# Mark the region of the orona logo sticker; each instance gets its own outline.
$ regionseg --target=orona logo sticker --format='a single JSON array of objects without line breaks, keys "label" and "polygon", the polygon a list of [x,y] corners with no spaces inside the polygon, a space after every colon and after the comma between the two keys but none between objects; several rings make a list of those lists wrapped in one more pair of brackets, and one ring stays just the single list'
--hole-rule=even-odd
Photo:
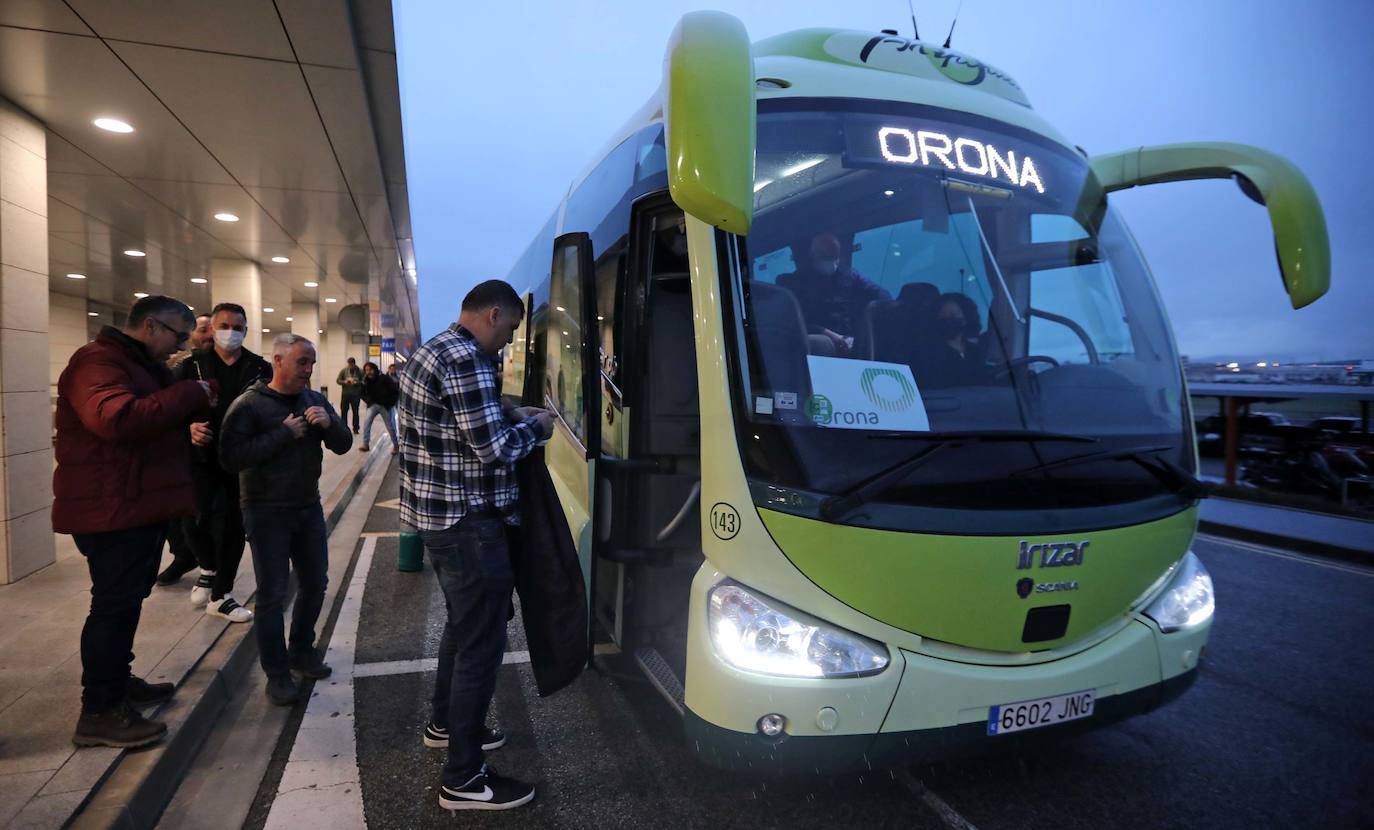
[{"label": "orona logo sticker", "polygon": [[892,413],[905,412],[916,402],[916,389],[907,378],[895,370],[882,368],[868,368],[863,371],[860,380],[861,388],[866,397],[883,411]]},{"label": "orona logo sticker", "polygon": [[825,424],[830,422],[833,416],[833,405],[828,397],[822,395],[813,395],[807,400],[805,412],[808,418],[814,422]]}]

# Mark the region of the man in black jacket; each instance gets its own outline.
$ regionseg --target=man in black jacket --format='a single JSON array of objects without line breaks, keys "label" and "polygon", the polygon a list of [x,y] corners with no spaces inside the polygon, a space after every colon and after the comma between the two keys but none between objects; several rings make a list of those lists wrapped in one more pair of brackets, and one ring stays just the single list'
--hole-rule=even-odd
[{"label": "man in black jacket", "polygon": [[367,414],[363,422],[361,451],[370,451],[370,432],[374,419],[381,417],[392,442],[392,455],[398,454],[399,448],[395,426],[395,409],[399,396],[399,390],[394,379],[382,373],[376,364],[370,361],[364,365],[363,376],[362,399],[367,408]]},{"label": "man in black jacket", "polygon": [[[273,343],[273,375],[271,383],[257,383],[240,396],[224,418],[218,454],[224,468],[238,473],[245,526],[258,582],[256,632],[262,666],[268,678],[267,695],[274,704],[293,705],[301,693],[291,674],[292,669],[308,679],[322,679],[332,672],[314,648],[315,626],[322,609],[327,583],[327,534],[318,485],[323,457],[322,444],[340,456],[350,449],[353,437],[326,398],[310,389],[310,379],[317,356],[310,340],[290,333],[278,336]],[[289,650],[284,637],[283,608],[291,566],[295,568],[299,586],[292,615]]]},{"label": "man in black jacket", "polygon": [[240,503],[238,476],[221,465],[217,457],[216,442],[224,417],[233,402],[254,383],[272,379],[272,366],[261,357],[242,346],[248,325],[245,308],[234,303],[220,303],[212,309],[213,346],[193,353],[174,370],[175,378],[219,382],[219,404],[211,411],[209,419],[190,425],[191,439],[194,446],[192,468],[197,510],[193,521],[186,523],[187,539],[202,570],[189,598],[194,606],[205,606],[207,614],[236,622],[250,622],[254,614],[239,604],[231,594],[246,543]]}]

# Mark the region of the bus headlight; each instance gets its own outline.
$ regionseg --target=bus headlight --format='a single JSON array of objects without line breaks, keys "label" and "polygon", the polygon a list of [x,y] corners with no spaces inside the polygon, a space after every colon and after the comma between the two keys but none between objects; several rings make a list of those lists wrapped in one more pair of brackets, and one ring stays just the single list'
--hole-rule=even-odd
[{"label": "bus headlight", "polygon": [[1169,585],[1145,610],[1145,614],[1157,622],[1163,632],[1170,632],[1199,625],[1212,617],[1215,606],[1213,584],[1210,575],[1199,559],[1190,551],[1185,555]]},{"label": "bus headlight", "polygon": [[731,665],[744,670],[773,675],[824,678],[859,677],[884,671],[889,662],[886,650],[881,644],[841,629],[804,622],[776,606],[773,601],[752,593],[736,583],[725,582],[712,589],[709,595],[708,625],[715,651]]}]

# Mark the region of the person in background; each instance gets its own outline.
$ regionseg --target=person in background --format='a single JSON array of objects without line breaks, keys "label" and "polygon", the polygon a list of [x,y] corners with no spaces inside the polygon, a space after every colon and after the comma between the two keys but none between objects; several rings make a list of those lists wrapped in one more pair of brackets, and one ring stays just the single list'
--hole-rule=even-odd
[{"label": "person in background", "polygon": [[[157,575],[156,584],[164,587],[176,584],[184,575],[197,567],[197,560],[188,540],[190,529],[194,524],[194,517],[179,517],[169,521],[167,531],[167,544],[173,558],[172,562]],[[166,363],[173,372],[195,351],[203,350],[213,343],[213,333],[210,314],[203,314],[196,317],[196,326],[188,341],[189,348],[175,353]]]},{"label": "person in background", "polygon": [[336,383],[341,389],[341,402],[340,413],[346,420],[350,409],[352,414],[352,433],[359,434],[359,407],[361,399],[363,375],[354,358],[348,357],[346,363],[346,367],[340,370],[336,378]]},{"label": "person in background", "polygon": [[892,300],[889,292],[866,279],[845,264],[843,245],[834,233],[824,232],[813,236],[808,247],[808,256],[801,260],[795,272],[778,276],[776,284],[789,290],[798,300],[809,334],[823,338],[836,357],[849,355],[865,308],[870,302]]},{"label": "person in background", "polygon": [[510,552],[519,545],[519,489],[514,466],[553,432],[553,413],[530,406],[505,411],[501,404],[499,353],[512,339],[524,316],[524,303],[510,284],[492,279],[476,286],[464,297],[458,321],[426,342],[408,361],[401,378],[401,523],[416,529],[429,555],[445,598],[447,618],[442,638],[430,720],[422,736],[427,747],[447,747],[447,760],[442,771],[439,804],[445,809],[510,809],[530,802],[536,793],[532,785],[500,775],[485,763],[484,751],[504,746],[505,736],[485,724],[503,654],[514,580]]},{"label": "person in background", "polygon": [[78,550],[86,559],[91,578],[91,602],[80,640],[82,708],[72,740],[78,746],[138,747],[157,741],[166,731],[166,724],[146,718],[134,708],[166,701],[173,695],[173,683],[150,683],[131,674],[132,650],[143,604],[154,583],[169,520],[192,513],[194,506],[186,429],[192,418],[216,403],[215,383],[207,381],[175,381],[164,361],[189,338],[196,321],[190,309],[178,300],[160,295],[142,298],[131,307],[123,330],[106,325],[93,341],[74,352],[58,381],[52,516],[53,532],[71,534]]},{"label": "person in background", "polygon": [[[262,667],[268,679],[266,694],[272,703],[288,707],[300,699],[301,689],[292,676],[293,670],[309,680],[326,678],[332,673],[315,648],[315,627],[323,606],[327,584],[327,532],[319,491],[324,446],[339,456],[348,452],[353,440],[347,428],[324,396],[309,387],[317,355],[310,340],[295,334],[281,334],[273,341],[272,380],[254,384],[233,403],[223,421],[218,457],[225,469],[238,474],[244,519],[258,583],[255,632]],[[290,571],[294,568],[298,584],[287,645],[284,630],[284,610]]]},{"label": "person in background", "polygon": [[392,442],[392,455],[399,454],[399,445],[397,440],[395,418],[395,408],[399,395],[398,387],[392,378],[382,373],[376,364],[369,361],[363,366],[364,378],[362,392],[362,400],[367,406],[367,415],[364,420],[361,434],[362,440],[360,451],[367,452],[370,448],[370,433],[374,419],[380,416]]},{"label": "person in background", "polygon": [[259,380],[271,380],[272,368],[268,362],[243,346],[248,324],[244,307],[231,303],[220,303],[211,311],[214,343],[212,348],[196,352],[176,369],[176,377],[218,381],[220,393],[219,402],[206,420],[190,425],[197,511],[195,521],[187,536],[202,570],[190,595],[192,605],[205,608],[207,614],[237,623],[251,622],[254,614],[231,595],[246,544],[239,494],[239,477],[221,466],[217,456],[216,442],[224,416],[235,399]]}]

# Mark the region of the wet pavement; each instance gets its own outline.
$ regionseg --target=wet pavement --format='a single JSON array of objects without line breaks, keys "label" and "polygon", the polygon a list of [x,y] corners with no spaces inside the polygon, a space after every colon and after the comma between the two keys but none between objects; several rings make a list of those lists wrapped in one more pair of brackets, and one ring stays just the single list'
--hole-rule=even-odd
[{"label": "wet pavement", "polygon": [[[512,663],[501,667],[492,715],[510,741],[488,759],[500,772],[535,782],[540,792],[534,804],[506,813],[452,815],[436,806],[443,751],[424,748],[420,739],[434,677],[432,664],[412,663],[436,656],[444,605],[431,569],[405,574],[396,569],[398,539],[378,537],[364,592],[355,659],[361,674],[355,682],[357,755],[366,823],[371,828],[482,826],[503,827],[949,827],[965,821],[979,828],[1224,827],[1287,826],[1366,827],[1374,800],[1364,788],[1374,773],[1374,716],[1365,704],[1374,692],[1374,652],[1367,640],[1374,623],[1374,568],[1286,554],[1214,537],[1200,537],[1194,548],[1215,577],[1220,608],[1198,683],[1179,700],[1161,710],[1082,736],[1015,754],[869,774],[768,779],[721,772],[700,763],[684,744],[677,715],[621,656],[607,656],[570,687],[548,698],[538,698],[528,664]],[[397,529],[394,467],[365,528],[386,535]],[[524,649],[518,618],[512,622],[509,653]],[[269,771],[259,803],[268,805],[277,785]],[[361,676],[367,666],[382,663],[389,673]],[[262,826],[262,809],[247,826]]]}]

